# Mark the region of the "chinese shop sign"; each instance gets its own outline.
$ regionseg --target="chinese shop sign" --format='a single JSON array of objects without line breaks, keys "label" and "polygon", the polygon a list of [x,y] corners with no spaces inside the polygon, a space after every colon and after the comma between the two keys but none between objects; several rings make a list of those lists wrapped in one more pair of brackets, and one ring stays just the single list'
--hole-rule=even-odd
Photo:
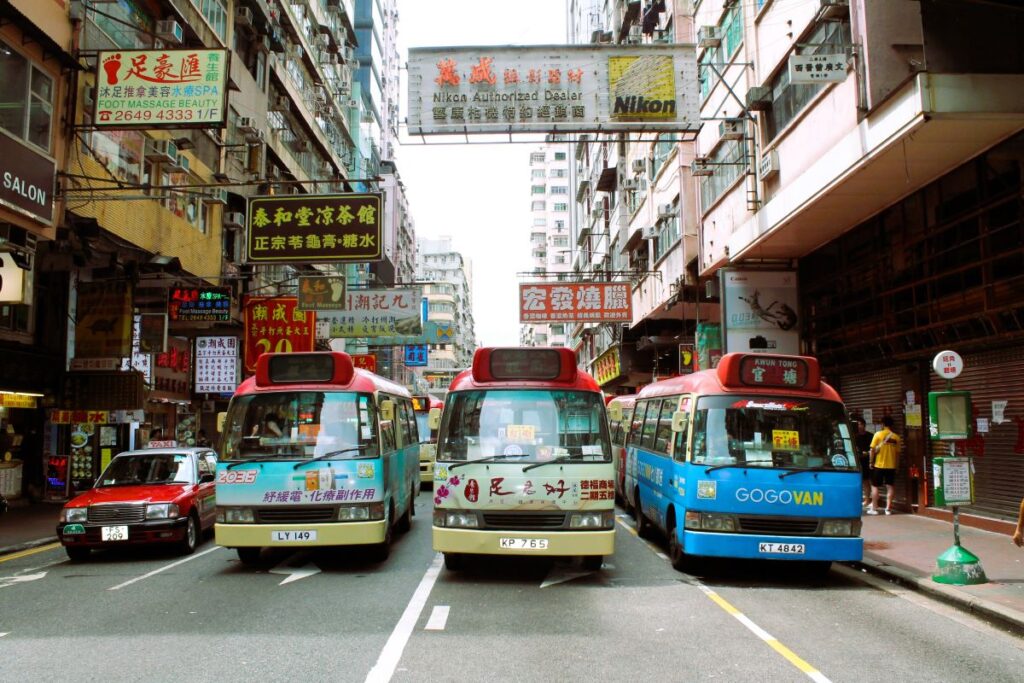
[{"label": "chinese shop sign", "polygon": [[597,282],[593,283],[533,283],[520,285],[520,322],[630,322],[632,318],[630,286],[628,282]]},{"label": "chinese shop sign", "polygon": [[[143,351],[141,347],[142,333],[142,323],[145,315],[135,315],[133,323],[132,352],[130,357],[121,359],[120,369],[126,371],[134,370],[142,374],[147,385],[152,385],[152,353]],[[163,351],[166,344],[166,334],[161,339],[162,346],[159,351]],[[159,314],[160,318],[164,318],[163,314]]]},{"label": "chinese shop sign", "polygon": [[420,336],[423,330],[421,308],[421,288],[410,289],[350,290],[346,295],[346,304],[343,311],[329,311],[320,313],[320,319],[329,321],[329,338],[350,337],[373,337]]},{"label": "chinese shop sign", "polygon": [[298,306],[300,310],[314,311],[333,310],[341,310],[345,307],[346,280],[345,276],[299,276],[298,293]]},{"label": "chinese shop sign", "polygon": [[221,127],[225,124],[227,92],[226,82],[229,71],[229,51],[221,49],[171,49],[167,50],[132,50],[100,51],[97,60],[96,90],[93,125],[103,128],[158,128]]},{"label": "chinese shop sign", "polygon": [[621,375],[621,366],[619,350],[619,346],[613,346],[596,358],[593,363],[592,367],[594,380],[600,385],[602,385],[615,379]]},{"label": "chinese shop sign", "polygon": [[794,84],[807,84],[827,82],[841,82],[846,79],[848,58],[844,52],[836,54],[790,54],[788,65],[790,82]]},{"label": "chinese shop sign", "polygon": [[377,366],[377,359],[376,354],[370,353],[368,354],[352,354],[351,356],[354,367],[360,368],[376,374]]},{"label": "chinese shop sign", "polygon": [[195,393],[233,393],[238,381],[238,340],[234,337],[197,337],[195,344]]},{"label": "chinese shop sign", "polygon": [[428,348],[426,344],[416,344],[414,345],[408,345],[404,347],[404,364],[408,367],[426,367],[428,364]]},{"label": "chinese shop sign", "polygon": [[316,313],[298,310],[296,297],[245,297],[243,305],[245,326],[244,365],[246,372],[255,373],[256,359],[264,352],[308,352],[314,349],[316,326]]},{"label": "chinese shop sign", "polygon": [[184,400],[190,399],[191,357],[189,340],[170,336],[167,341],[167,351],[155,355],[154,366],[153,385],[151,391],[151,398],[162,398]]},{"label": "chinese shop sign", "polygon": [[227,287],[173,287],[168,290],[168,314],[171,322],[231,322],[231,290]]},{"label": "chinese shop sign", "polygon": [[382,260],[382,195],[378,193],[357,194],[268,196],[250,198],[248,208],[247,261],[251,263],[317,263],[352,261],[365,262]]},{"label": "chinese shop sign", "polygon": [[75,358],[116,358],[127,357],[131,351],[132,311],[129,285],[125,282],[114,282],[92,283],[80,282],[77,286],[75,341]]},{"label": "chinese shop sign", "polygon": [[501,46],[477,47],[412,48],[409,52],[409,132],[414,135],[441,134],[615,130],[650,130],[697,131],[700,124],[696,50],[693,45],[648,45],[623,46],[611,45],[524,47]]}]

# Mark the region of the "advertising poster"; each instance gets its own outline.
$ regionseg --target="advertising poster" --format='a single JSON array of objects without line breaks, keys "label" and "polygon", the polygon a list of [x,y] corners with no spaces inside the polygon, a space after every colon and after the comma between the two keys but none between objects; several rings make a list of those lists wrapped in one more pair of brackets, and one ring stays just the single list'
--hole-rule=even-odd
[{"label": "advertising poster", "polygon": [[630,322],[632,318],[630,283],[626,282],[608,282],[570,283],[559,282],[555,283],[532,283],[520,284],[520,322]]},{"label": "advertising poster", "polygon": [[128,282],[79,282],[77,288],[77,318],[75,328],[75,358],[121,358],[129,356],[131,352],[132,328],[133,321],[130,290]]},{"label": "advertising poster", "polygon": [[234,337],[216,336],[218,337],[197,337],[195,343],[195,393],[233,393],[238,383],[238,340]]},{"label": "advertising poster", "polygon": [[248,206],[247,263],[317,263],[350,261],[365,262],[379,261],[383,258],[382,243],[382,193],[353,193],[326,195],[290,195],[250,197]]},{"label": "advertising poster", "polygon": [[600,385],[605,384],[617,378],[622,374],[619,347],[613,346],[600,355],[593,361],[592,368],[592,374],[596,382]]},{"label": "advertising poster", "polygon": [[696,347],[698,370],[705,370],[715,368],[722,356],[721,327],[719,323],[698,323],[696,331]]},{"label": "advertising poster", "polygon": [[244,369],[251,374],[255,371],[257,357],[266,352],[304,352],[314,351],[316,327],[316,313],[298,310],[297,298],[293,296],[271,297],[254,297],[246,296],[243,301],[243,308],[245,328],[244,357]]},{"label": "advertising poster", "polygon": [[724,330],[724,352],[768,353],[800,355],[797,276],[796,271],[769,271],[722,269],[722,318]]},{"label": "advertising poster", "polygon": [[421,298],[423,293],[419,287],[405,289],[349,290],[346,295],[346,304],[343,311],[321,311],[318,319],[329,321],[329,338],[418,336],[423,334]]}]

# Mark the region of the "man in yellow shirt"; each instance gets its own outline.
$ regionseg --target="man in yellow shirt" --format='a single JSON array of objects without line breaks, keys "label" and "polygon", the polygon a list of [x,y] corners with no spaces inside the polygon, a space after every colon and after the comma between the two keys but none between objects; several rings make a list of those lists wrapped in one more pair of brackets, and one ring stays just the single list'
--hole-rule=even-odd
[{"label": "man in yellow shirt", "polygon": [[866,512],[869,515],[879,515],[878,508],[879,487],[884,484],[886,488],[886,500],[885,515],[892,515],[892,504],[894,497],[894,490],[895,474],[898,463],[901,441],[900,437],[892,431],[893,421],[890,416],[883,416],[882,421],[883,429],[873,435],[870,448],[871,488],[871,503]]}]

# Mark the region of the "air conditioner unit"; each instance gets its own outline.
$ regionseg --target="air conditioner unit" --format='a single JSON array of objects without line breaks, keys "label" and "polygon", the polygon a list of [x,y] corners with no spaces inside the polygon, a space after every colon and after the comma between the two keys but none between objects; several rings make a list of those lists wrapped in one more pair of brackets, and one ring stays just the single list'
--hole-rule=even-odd
[{"label": "air conditioner unit", "polygon": [[713,169],[708,164],[706,157],[696,157],[691,163],[690,169],[693,176],[709,176],[713,175]]},{"label": "air conditioner unit", "polygon": [[675,206],[671,202],[666,204],[662,204],[658,206],[658,219],[669,218],[675,215]]},{"label": "air conditioner unit", "polygon": [[592,208],[591,214],[594,219],[600,219],[603,214],[603,207],[599,205]]},{"label": "air conditioner unit", "polygon": [[226,189],[216,189],[210,191],[201,198],[204,204],[217,204],[226,205],[228,200],[228,194]]},{"label": "air conditioner unit", "polygon": [[252,132],[245,134],[244,138],[246,143],[250,145],[259,145],[265,139],[265,134],[263,130],[256,130]]},{"label": "air conditioner unit", "polygon": [[290,99],[286,96],[276,96],[272,102],[270,108],[271,111],[284,112],[290,110]]},{"label": "air conditioner unit", "polygon": [[336,53],[325,53],[325,59],[326,63],[332,65],[336,65],[340,63],[339,55]]},{"label": "air conditioner unit", "polygon": [[237,129],[243,134],[247,135],[256,133],[258,129],[257,124],[255,119],[251,117],[240,117],[238,120]]},{"label": "air conditioner unit", "polygon": [[745,96],[745,104],[748,111],[764,111],[769,109],[772,103],[770,87],[762,86],[755,86],[748,89]]},{"label": "air conditioner unit", "polygon": [[745,123],[743,119],[730,119],[719,122],[719,135],[722,140],[742,140],[745,136]]},{"label": "air conditioner unit", "polygon": [[634,44],[640,43],[642,40],[642,28],[640,24],[635,24],[630,26],[627,39],[629,43]]},{"label": "air conditioner unit", "polygon": [[633,173],[639,174],[645,172],[647,167],[647,163],[646,159],[636,159],[632,161],[631,166]]},{"label": "air conditioner unit", "polygon": [[222,220],[222,224],[225,228],[242,230],[245,226],[245,214],[242,212],[224,212]]},{"label": "air conditioner unit", "polygon": [[183,41],[184,36],[182,27],[174,20],[169,19],[156,22],[155,31],[156,37],[170,43],[179,44]]},{"label": "air conditioner unit", "polygon": [[292,44],[287,47],[286,53],[289,58],[296,60],[302,60],[304,55],[304,51],[302,46],[297,44]]},{"label": "air conditioner unit", "polygon": [[818,17],[819,20],[835,20],[844,18],[849,12],[849,0],[820,0],[820,7]]},{"label": "air conditioner unit", "polygon": [[698,33],[698,47],[703,48],[709,48],[718,47],[721,43],[721,30],[719,26],[699,26]]},{"label": "air conditioner unit", "polygon": [[177,146],[172,140],[149,140],[146,145],[145,158],[150,161],[158,162],[173,163],[176,161],[178,154]]},{"label": "air conditioner unit", "polygon": [[777,150],[771,150],[761,156],[758,167],[759,171],[759,175],[762,181],[772,177],[779,172],[779,158]]},{"label": "air conditioner unit", "polygon": [[633,191],[637,190],[639,184],[637,180],[631,178],[627,178],[622,180],[620,184],[620,189],[628,191]]},{"label": "air conditioner unit", "polygon": [[236,25],[251,29],[254,27],[253,20],[253,13],[250,7],[241,6],[236,8],[235,21]]},{"label": "air conditioner unit", "polygon": [[642,239],[647,240],[652,240],[656,238],[658,231],[657,226],[652,225],[642,227],[641,235]]},{"label": "air conditioner unit", "polygon": [[296,139],[292,146],[293,150],[300,152],[307,152],[309,149],[309,142],[304,139]]},{"label": "air conditioner unit", "polygon": [[353,47],[347,46],[342,47],[340,53],[346,63],[351,62],[355,60],[355,51]]},{"label": "air conditioner unit", "polygon": [[190,169],[190,162],[189,158],[179,153],[170,169],[182,173],[188,173]]},{"label": "air conditioner unit", "polygon": [[359,104],[358,100],[354,99],[350,99],[346,101],[345,106],[349,108],[356,108],[360,105]]}]

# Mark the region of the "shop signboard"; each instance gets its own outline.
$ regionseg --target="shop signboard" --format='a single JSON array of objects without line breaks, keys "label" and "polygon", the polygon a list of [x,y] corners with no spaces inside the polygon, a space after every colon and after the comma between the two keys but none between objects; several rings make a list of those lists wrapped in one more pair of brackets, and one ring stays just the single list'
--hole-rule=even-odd
[{"label": "shop signboard", "polygon": [[234,337],[216,336],[218,337],[197,337],[195,341],[195,393],[233,393],[238,384],[238,340]]},{"label": "shop signboard", "polygon": [[200,127],[204,128],[223,127],[226,122],[229,64],[230,52],[224,49],[185,49],[99,51],[96,60],[97,67],[92,126],[109,129],[143,128],[147,129]]},{"label": "shop signboard", "polygon": [[520,323],[538,322],[630,322],[632,317],[630,284],[626,282],[604,282],[572,283],[559,282],[555,283],[526,283],[519,286]]},{"label": "shop signboard", "polygon": [[592,365],[592,373],[595,380],[599,385],[605,384],[617,378],[622,374],[621,369],[620,349],[617,345],[609,348],[595,359]]},{"label": "shop signboard", "polygon": [[414,335],[382,336],[370,339],[370,346],[398,346],[420,344],[451,344],[455,333],[455,327],[453,323],[441,323],[434,321],[424,320],[422,333]]},{"label": "shop signboard", "polygon": [[128,424],[132,422],[141,423],[144,418],[143,410],[99,410],[77,409],[54,409],[49,412],[48,419],[54,425],[64,425],[84,423],[103,424]]},{"label": "shop signboard", "polygon": [[695,341],[697,357],[697,369],[704,370],[715,368],[722,356],[721,327],[720,323],[698,323],[696,328]]},{"label": "shop signboard", "polygon": [[77,317],[75,329],[75,358],[97,358],[126,357],[131,353],[132,312],[129,283],[123,282],[78,282],[77,287]]},{"label": "shop signboard", "polygon": [[150,397],[186,401],[191,398],[191,351],[189,339],[175,337],[169,337],[167,351],[156,355],[154,362],[154,369],[153,384]]},{"label": "shop signboard", "polygon": [[695,349],[695,344],[678,344],[679,362],[679,375],[690,374],[694,372]]},{"label": "shop signboard", "polygon": [[0,133],[0,204],[47,225],[53,225],[54,193],[56,165],[53,160],[33,150],[28,146],[5,134]]},{"label": "shop signboard", "polygon": [[26,284],[31,278],[31,271],[26,271],[17,265],[10,253],[0,252],[0,303],[31,303],[31,297],[26,295]]},{"label": "shop signboard", "polygon": [[721,305],[724,330],[724,352],[762,353],[800,355],[797,277],[796,271],[775,271],[722,269]]},{"label": "shop signboard", "polygon": [[244,356],[244,368],[246,372],[254,373],[258,356],[266,352],[292,352],[313,351],[316,337],[316,313],[299,310],[297,298],[293,296],[271,297],[254,297],[246,296],[243,301],[243,311],[245,327]]},{"label": "shop signboard", "polygon": [[368,353],[366,354],[352,354],[351,356],[354,366],[371,372],[376,373],[377,369],[377,356],[373,353]]},{"label": "shop signboard", "polygon": [[847,66],[849,59],[845,52],[833,54],[790,54],[788,64],[790,84],[806,84],[840,82],[845,81],[847,74]]},{"label": "shop signboard", "polygon": [[684,44],[607,45],[422,47],[410,49],[408,65],[409,132],[413,135],[447,134],[609,131],[698,131],[700,99],[695,45]]},{"label": "shop signboard", "polygon": [[320,319],[330,321],[329,338],[352,337],[384,337],[421,336],[423,331],[421,303],[422,292],[420,288],[405,288],[403,289],[349,290],[346,295],[346,303],[344,311],[324,311],[319,314]]},{"label": "shop signboard", "polygon": [[426,344],[414,344],[404,346],[404,364],[408,367],[426,367],[428,364],[428,348]]},{"label": "shop signboard", "polygon": [[37,396],[15,392],[0,392],[0,407],[9,408],[26,408],[33,409],[37,407]]},{"label": "shop signboard", "polygon": [[[146,385],[152,385],[152,354],[141,350],[141,345],[142,325],[143,315],[135,315],[133,322],[132,355],[128,358],[121,359],[120,369],[125,370],[134,370],[143,374]],[[163,318],[162,313],[159,317]]]},{"label": "shop signboard", "polygon": [[173,287],[168,290],[167,312],[170,322],[231,322],[231,289],[227,287]]},{"label": "shop signboard", "polygon": [[382,201],[382,193],[348,193],[325,195],[288,195],[251,197],[248,204],[247,263],[289,263],[366,262],[379,261],[383,258]]},{"label": "shop signboard", "polygon": [[167,313],[144,313],[137,316],[140,324],[139,339],[139,350],[143,353],[159,353],[165,351],[167,347],[167,332],[168,326]]},{"label": "shop signboard", "polygon": [[343,310],[346,303],[345,297],[346,291],[346,276],[299,276],[298,291],[298,306],[300,310],[313,311],[336,310]]}]

